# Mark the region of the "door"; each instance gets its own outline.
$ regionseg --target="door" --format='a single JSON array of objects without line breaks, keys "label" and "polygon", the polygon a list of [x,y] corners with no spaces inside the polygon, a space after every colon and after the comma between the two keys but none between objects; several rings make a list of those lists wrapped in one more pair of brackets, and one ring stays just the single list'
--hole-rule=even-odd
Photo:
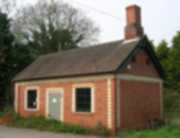
[{"label": "door", "polygon": [[48,116],[49,118],[62,121],[63,113],[63,96],[61,91],[49,91],[48,96],[48,102],[49,100],[48,105],[48,110],[49,108]]}]

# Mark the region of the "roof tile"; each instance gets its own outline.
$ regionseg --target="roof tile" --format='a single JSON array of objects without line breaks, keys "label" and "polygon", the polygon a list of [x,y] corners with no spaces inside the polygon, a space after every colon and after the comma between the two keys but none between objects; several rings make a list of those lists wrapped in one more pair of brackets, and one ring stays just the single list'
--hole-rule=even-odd
[{"label": "roof tile", "polygon": [[113,41],[115,42],[106,43],[90,47],[74,49],[65,51],[61,51],[56,53],[45,55],[40,57],[34,62],[16,76],[14,80],[16,81],[27,80],[40,79],[58,77],[67,77],[77,75],[90,74],[101,73],[112,72],[116,70],[123,62],[131,52],[136,46],[139,41],[135,41],[127,43],[123,43],[123,41]]}]

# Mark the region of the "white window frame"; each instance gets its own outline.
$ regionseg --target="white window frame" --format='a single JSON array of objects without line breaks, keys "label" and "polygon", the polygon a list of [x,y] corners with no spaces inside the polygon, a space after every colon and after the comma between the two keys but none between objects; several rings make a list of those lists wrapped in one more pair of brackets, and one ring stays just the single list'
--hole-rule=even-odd
[{"label": "white window frame", "polygon": [[[73,85],[72,98],[72,112],[75,113],[86,113],[86,114],[90,113],[94,113],[95,111],[95,88],[93,84],[75,84],[77,85]],[[76,110],[76,89],[78,89],[79,88],[90,88],[91,100],[91,107],[90,112],[80,112]]]},{"label": "white window frame", "polygon": [[[25,91],[24,100],[24,107],[25,111],[34,112],[38,111],[39,110],[39,106],[40,102],[39,103],[40,99],[39,101],[40,97],[40,92],[39,87],[35,86],[31,86],[33,87],[27,87]],[[28,105],[28,92],[31,90],[36,90],[37,95],[36,102],[37,103],[36,108],[29,108]]]}]

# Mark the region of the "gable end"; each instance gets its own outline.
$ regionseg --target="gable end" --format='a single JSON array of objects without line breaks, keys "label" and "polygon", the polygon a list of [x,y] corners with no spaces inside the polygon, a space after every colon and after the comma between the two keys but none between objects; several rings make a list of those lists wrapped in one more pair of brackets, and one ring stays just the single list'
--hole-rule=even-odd
[{"label": "gable end", "polygon": [[121,65],[120,65],[116,71],[116,73],[118,73],[124,71],[127,66],[133,59],[133,57],[137,55],[142,49],[147,51],[147,53],[149,56],[156,70],[161,78],[164,78],[165,74],[164,76],[164,72],[163,69],[157,57],[153,48],[151,44],[146,36],[144,36],[135,47],[132,51],[127,57]]}]

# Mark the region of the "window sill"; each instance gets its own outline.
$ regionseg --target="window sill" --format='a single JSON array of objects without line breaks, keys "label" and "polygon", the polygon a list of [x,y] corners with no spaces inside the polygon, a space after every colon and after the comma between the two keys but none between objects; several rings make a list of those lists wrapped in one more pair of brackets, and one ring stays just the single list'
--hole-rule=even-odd
[{"label": "window sill", "polygon": [[37,112],[39,110],[37,109],[25,109],[25,111],[30,112]]},{"label": "window sill", "polygon": [[77,115],[90,116],[94,115],[94,112],[73,112],[73,114]]}]

